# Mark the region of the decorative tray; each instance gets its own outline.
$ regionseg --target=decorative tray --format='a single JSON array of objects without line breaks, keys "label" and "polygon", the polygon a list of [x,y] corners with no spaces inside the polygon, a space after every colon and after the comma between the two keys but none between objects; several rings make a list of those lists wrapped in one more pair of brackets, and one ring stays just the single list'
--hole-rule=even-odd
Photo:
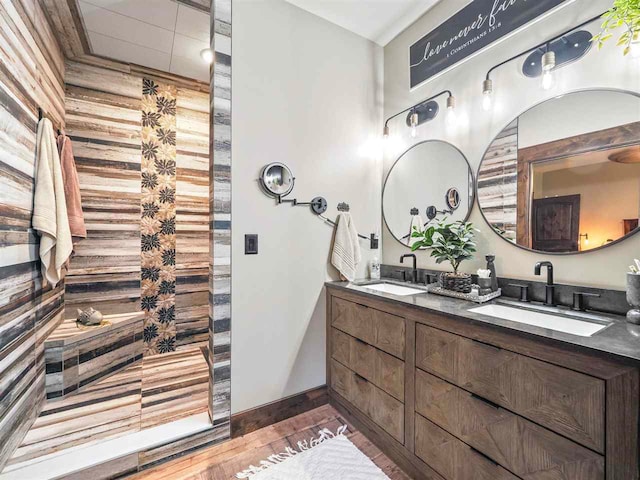
[{"label": "decorative tray", "polygon": [[477,303],[484,303],[499,297],[501,296],[501,290],[500,288],[496,291],[486,295],[480,295],[477,293],[471,293],[467,294],[445,289],[434,283],[426,286],[428,292],[439,295],[455,298],[469,301]]}]

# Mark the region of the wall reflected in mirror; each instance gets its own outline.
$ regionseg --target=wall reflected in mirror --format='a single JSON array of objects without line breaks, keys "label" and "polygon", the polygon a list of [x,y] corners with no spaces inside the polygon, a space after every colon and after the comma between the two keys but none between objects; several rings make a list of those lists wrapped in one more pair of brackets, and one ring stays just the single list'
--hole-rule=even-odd
[{"label": "wall reflected in mirror", "polygon": [[557,253],[578,253],[606,246],[638,230],[640,213],[640,99],[637,95],[619,91],[593,90],[570,93],[539,104],[521,115],[500,132],[488,148],[479,169],[477,186],[479,205],[486,220],[503,238],[519,246],[540,252]]},{"label": "wall reflected in mirror", "polygon": [[474,201],[474,184],[472,171],[466,158],[457,148],[446,142],[434,140],[418,143],[400,156],[391,169],[386,179],[383,194],[383,216],[388,229],[398,241],[409,247],[417,240],[410,237],[414,226],[421,231],[429,225],[445,218],[449,221],[467,220]]}]

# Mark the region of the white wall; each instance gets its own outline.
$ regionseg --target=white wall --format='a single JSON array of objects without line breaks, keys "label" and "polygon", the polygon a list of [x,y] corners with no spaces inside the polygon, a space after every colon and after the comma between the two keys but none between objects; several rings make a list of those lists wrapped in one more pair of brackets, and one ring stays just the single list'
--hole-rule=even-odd
[{"label": "white wall", "polygon": [[[261,192],[256,180],[263,165],[276,161],[289,165],[297,179],[292,196],[307,202],[316,195],[323,195],[329,202],[328,216],[335,218],[337,202],[348,202],[358,230],[365,235],[380,229],[381,164],[371,157],[370,141],[377,136],[382,124],[382,48],[281,0],[234,1],[233,20],[232,257],[232,412],[241,411],[325,384],[325,298],[323,285],[326,280],[337,279],[337,274],[328,264],[333,230],[304,207],[278,206]],[[243,242],[245,233],[259,233],[259,256],[244,256]],[[372,254],[363,240],[363,262],[358,269],[361,277]]]},{"label": "white wall", "polygon": [[[456,97],[460,122],[455,129],[446,128],[443,116],[418,129],[418,138],[410,140],[408,129],[395,122],[390,126],[403,134],[389,143],[384,160],[385,170],[391,166],[398,153],[406,149],[411,140],[415,142],[431,139],[441,139],[449,141],[461,149],[476,172],[485,150],[495,136],[515,117],[533,105],[564,92],[580,89],[602,87],[640,91],[640,62],[623,56],[612,39],[600,52],[594,48],[583,59],[559,70],[556,86],[549,92],[541,90],[539,79],[527,79],[521,72],[521,62],[514,61],[493,72],[495,107],[489,114],[482,110],[482,81],[488,69],[505,59],[608,9],[611,5],[611,0],[578,0],[513,37],[409,93],[407,50],[410,45],[469,3],[469,0],[447,0],[440,3],[385,47],[384,84],[385,118],[446,88],[451,89]],[[556,267],[556,277],[559,282],[624,289],[626,266],[640,254],[640,234],[603,250],[575,256],[554,256],[523,251],[499,238],[484,221],[476,205],[470,218],[481,231],[479,235],[479,253],[476,259],[463,265],[463,270],[471,272],[484,265],[484,254],[496,253],[498,274],[513,278],[534,279],[533,264],[542,258],[550,258]],[[407,249],[393,240],[384,228],[384,263],[397,264],[401,254]],[[437,268],[427,253],[419,253],[419,266],[427,268]],[[597,29],[598,21],[590,29]]]}]

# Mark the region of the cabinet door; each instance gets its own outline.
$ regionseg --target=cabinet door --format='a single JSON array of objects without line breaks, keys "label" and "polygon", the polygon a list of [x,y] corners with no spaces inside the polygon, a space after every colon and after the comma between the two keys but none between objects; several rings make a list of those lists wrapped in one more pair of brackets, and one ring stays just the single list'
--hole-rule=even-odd
[{"label": "cabinet door", "polygon": [[405,383],[405,363],[398,359],[379,350],[376,350],[375,363],[375,374],[374,383],[386,392],[402,402],[404,402],[405,394],[404,395]]},{"label": "cabinet door", "polygon": [[350,367],[351,365],[351,337],[338,329],[332,328],[331,331],[331,356],[343,365]]},{"label": "cabinet door", "polygon": [[331,388],[347,400],[351,401],[352,378],[352,372],[341,364],[334,360],[331,360]]},{"label": "cabinet door", "polygon": [[376,335],[373,314],[375,311],[365,306],[344,300],[339,298],[333,297],[332,302],[332,326],[341,330],[372,345],[374,344]]},{"label": "cabinet door", "polygon": [[604,458],[592,451],[512,413],[425,372],[416,369],[416,411],[431,421],[500,464],[523,479],[548,480],[600,480],[604,478]]},{"label": "cabinet door", "polygon": [[374,393],[371,404],[371,417],[377,424],[381,426],[393,437],[399,442],[404,444],[404,405],[400,402],[383,391],[376,388],[373,393]]},{"label": "cabinet door", "polygon": [[415,419],[415,454],[447,480],[517,480],[517,477],[471,448],[433,423],[427,420],[417,413]]},{"label": "cabinet door", "polygon": [[404,318],[393,315],[380,311],[374,310],[373,316],[375,327],[375,340],[374,345],[378,348],[401,359],[405,359],[405,323]]},{"label": "cabinet door", "polygon": [[604,382],[598,379],[489,345],[423,325],[418,325],[416,329],[416,367],[442,378],[592,449],[604,454],[604,432],[605,400]]},{"label": "cabinet door", "polygon": [[332,338],[332,350],[331,354],[333,358],[356,373],[360,375],[400,401],[404,402],[404,362],[339,330],[332,328],[331,332]]}]

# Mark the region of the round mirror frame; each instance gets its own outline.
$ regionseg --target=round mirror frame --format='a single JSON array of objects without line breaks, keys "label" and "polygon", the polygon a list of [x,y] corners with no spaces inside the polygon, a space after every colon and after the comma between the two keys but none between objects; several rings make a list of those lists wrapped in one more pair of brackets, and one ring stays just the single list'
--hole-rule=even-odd
[{"label": "round mirror frame", "polygon": [[[411,247],[403,242],[394,235],[387,221],[384,210],[384,194],[388,181],[390,175],[394,168],[401,159],[414,148],[426,143],[438,142],[448,145],[458,152],[467,164],[470,178],[469,194],[470,198],[468,211],[462,221],[465,222],[469,219],[476,201],[476,182],[472,168],[467,158],[461,150],[451,143],[444,140],[436,139],[429,139],[414,144],[400,154],[387,173],[383,186],[381,204],[382,216],[385,226],[395,241],[405,247],[410,249]],[[445,198],[445,203],[447,203],[447,198]],[[429,220],[433,220],[433,218],[429,218]]]},{"label": "round mirror frame", "polygon": [[[262,168],[259,179],[259,182],[265,194],[272,197],[277,198],[285,197],[291,193],[294,187],[295,183],[295,177],[292,172],[290,168],[286,165],[282,163],[278,162],[274,162],[268,164]],[[288,171],[291,177],[291,184],[289,189],[284,193],[279,194],[274,192],[268,188],[267,183],[265,178],[268,171],[273,167],[282,167],[282,169]]]},{"label": "round mirror frame", "polygon": [[[625,235],[609,243],[588,250],[569,252],[548,252],[536,250],[515,243],[502,236],[488,220],[485,215],[481,205],[478,193],[478,178],[482,164],[480,160],[474,183],[474,196],[483,219],[490,228],[492,232],[505,242],[510,245],[526,251],[538,254],[557,256],[569,256],[589,253],[599,251],[619,243],[632,237],[640,231],[640,227]],[[608,88],[588,88],[574,90],[557,95],[539,102],[523,110],[502,128],[498,131],[496,135],[503,131],[506,127],[516,119],[533,109],[547,102],[572,94],[592,92],[612,92],[632,95],[640,99],[640,92],[636,92],[624,89]],[[496,139],[496,136],[490,141],[481,158],[484,159],[491,146]]]}]

